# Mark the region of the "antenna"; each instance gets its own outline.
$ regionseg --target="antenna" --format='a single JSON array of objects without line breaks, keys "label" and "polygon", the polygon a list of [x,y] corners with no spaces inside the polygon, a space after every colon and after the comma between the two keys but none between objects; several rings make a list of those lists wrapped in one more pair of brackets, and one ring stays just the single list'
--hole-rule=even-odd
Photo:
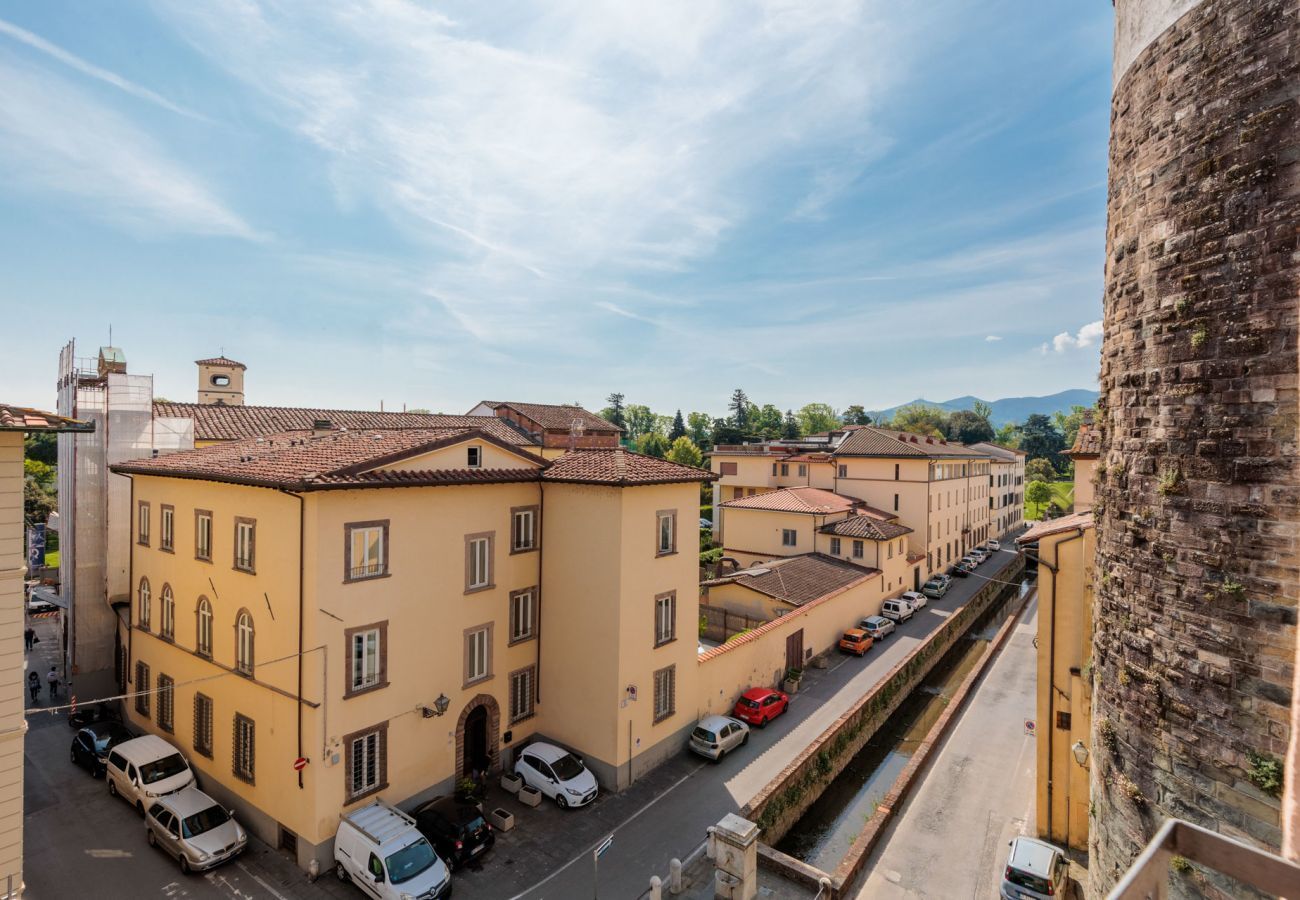
[{"label": "antenna", "polygon": [[585,428],[582,420],[578,418],[574,418],[571,422],[569,431],[570,433],[569,448],[571,452],[576,449],[577,442],[580,440]]},{"label": "antenna", "polygon": [[112,329],[112,325],[113,324],[109,323],[109,339],[108,343],[110,347],[113,346]]}]

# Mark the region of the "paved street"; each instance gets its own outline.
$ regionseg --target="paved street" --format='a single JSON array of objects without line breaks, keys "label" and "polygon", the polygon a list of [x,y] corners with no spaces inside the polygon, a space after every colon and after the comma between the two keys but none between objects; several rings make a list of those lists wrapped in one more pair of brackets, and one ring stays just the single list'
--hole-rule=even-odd
[{"label": "paved street", "polygon": [[[764,730],[755,730],[747,749],[714,765],[682,752],[618,796],[603,796],[589,808],[564,812],[549,805],[527,810],[496,789],[487,804],[505,806],[516,813],[517,828],[502,836],[478,869],[456,873],[456,897],[486,900],[513,898],[566,900],[592,895],[592,846],[611,833],[615,845],[600,861],[600,896],[632,899],[645,891],[651,873],[666,877],[670,858],[686,858],[703,840],[705,829],[744,804],[818,734],[991,577],[1013,560],[1005,551],[981,568],[978,576],[959,581],[946,598],[930,605],[863,660],[836,656],[828,670],[810,670],[788,713]],[[361,893],[326,874],[314,885],[283,855],[255,841],[243,858],[210,874],[184,878],[169,858],[145,845],[141,821],[129,807],[108,797],[104,784],[69,763],[68,748],[73,734],[62,717],[32,715],[26,753],[26,867],[29,895],[36,900],[78,896],[92,883],[98,897],[241,898],[360,897]],[[37,626],[50,632],[34,652],[41,672],[49,670],[43,654],[58,655],[52,619]],[[1026,671],[1032,687],[1032,665]]]},{"label": "paved street", "polygon": [[1000,653],[982,679],[918,786],[888,830],[867,865],[868,874],[858,900],[889,900],[893,898],[995,898],[1010,839],[1029,830],[1033,819],[1035,757],[1033,737],[1024,733],[1024,720],[1035,718],[1036,651],[1033,644],[1036,627],[1037,599],[1035,595]]}]

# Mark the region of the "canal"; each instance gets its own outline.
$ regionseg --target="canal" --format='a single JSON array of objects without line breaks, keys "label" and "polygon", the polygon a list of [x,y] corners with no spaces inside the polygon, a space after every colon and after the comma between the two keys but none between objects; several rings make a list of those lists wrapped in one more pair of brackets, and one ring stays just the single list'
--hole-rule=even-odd
[{"label": "canal", "polygon": [[1008,615],[1031,590],[1037,573],[1025,570],[1018,579],[1018,590],[1008,590],[1001,601],[977,620],[963,638],[957,641],[924,679],[777,845],[777,849],[827,872],[834,871],[948,703],[978,661]]}]

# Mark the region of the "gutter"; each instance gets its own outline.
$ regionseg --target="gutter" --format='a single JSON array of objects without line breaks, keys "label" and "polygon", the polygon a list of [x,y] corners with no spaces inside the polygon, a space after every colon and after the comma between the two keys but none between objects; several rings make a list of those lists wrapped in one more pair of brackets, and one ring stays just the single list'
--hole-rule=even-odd
[{"label": "gutter", "polygon": [[[303,757],[303,716],[302,707],[303,685],[303,660],[305,597],[304,578],[305,566],[305,500],[301,495],[286,491],[282,491],[288,496],[296,498],[299,503],[298,596],[298,651],[296,656],[297,668],[296,738],[298,759]],[[303,772],[300,768],[297,772],[298,789],[304,789],[304,779]]]},{"label": "gutter", "polygon": [[[133,664],[133,617],[132,612],[136,590],[134,575],[134,557],[136,541],[130,539],[128,559],[128,590],[126,622],[127,638],[127,657],[124,676],[125,683],[130,684],[132,680]],[[134,498],[134,476],[127,474],[123,474],[130,482],[128,518],[128,540],[138,527],[136,505]],[[70,607],[75,607],[75,596],[69,600]],[[72,640],[75,649],[75,628]],[[65,682],[67,672],[65,667]]]}]

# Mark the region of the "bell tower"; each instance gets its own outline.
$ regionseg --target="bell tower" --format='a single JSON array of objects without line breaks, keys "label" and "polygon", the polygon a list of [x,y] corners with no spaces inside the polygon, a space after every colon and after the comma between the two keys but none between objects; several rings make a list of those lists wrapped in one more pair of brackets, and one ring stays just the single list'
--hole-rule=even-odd
[{"label": "bell tower", "polygon": [[223,356],[197,360],[198,372],[198,404],[240,406],[244,405],[244,375],[246,368],[243,364]]}]

